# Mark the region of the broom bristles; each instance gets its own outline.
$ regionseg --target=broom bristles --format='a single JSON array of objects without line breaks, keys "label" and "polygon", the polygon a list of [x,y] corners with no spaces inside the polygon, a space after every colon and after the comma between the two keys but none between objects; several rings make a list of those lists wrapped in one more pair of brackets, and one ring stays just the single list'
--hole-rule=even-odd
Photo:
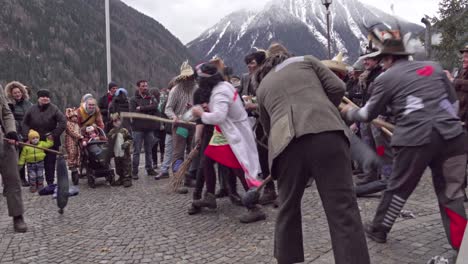
[{"label": "broom bristles", "polygon": [[199,146],[197,145],[189,154],[187,158],[181,165],[178,171],[175,173],[172,172],[172,169],[170,170],[172,174],[171,176],[171,180],[170,184],[171,190],[175,192],[177,189],[181,187],[186,173],[189,169],[193,159],[196,155],[198,155]]}]

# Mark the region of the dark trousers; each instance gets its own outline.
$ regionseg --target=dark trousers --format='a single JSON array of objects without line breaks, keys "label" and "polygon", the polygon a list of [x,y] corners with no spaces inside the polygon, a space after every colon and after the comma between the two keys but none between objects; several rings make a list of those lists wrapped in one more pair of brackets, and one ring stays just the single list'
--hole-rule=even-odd
[{"label": "dark trousers", "polygon": [[17,153],[14,146],[5,143],[0,145],[3,145],[3,154],[1,158],[0,167],[0,172],[4,186],[4,195],[6,198],[9,216],[21,216],[24,212],[19,174],[17,165],[18,161]]},{"label": "dark trousers", "polygon": [[304,261],[304,255],[302,231],[301,202],[306,185],[310,177],[314,177],[328,221],[335,261],[336,264],[366,264],[370,263],[367,246],[360,215],[353,187],[349,147],[347,140],[342,132],[325,132],[317,134],[309,134],[292,140],[287,148],[275,159],[272,169],[272,174],[277,180],[279,196],[279,210],[275,230],[275,241],[274,254],[279,263],[295,263]]},{"label": "dark trousers", "polygon": [[162,160],[164,156],[165,144],[165,137],[166,133],[165,130],[159,130],[154,132],[155,139],[155,143],[152,149],[152,157],[153,163],[156,167],[158,164],[158,148],[159,146],[160,160],[161,164],[163,162]]},{"label": "dark trousers", "polygon": [[[208,157],[205,157],[204,168],[204,174],[207,192],[208,193],[214,194],[215,192],[216,180],[216,174],[214,168],[215,161],[214,161]],[[245,179],[243,170],[241,169],[235,169],[224,167],[228,169],[229,173],[227,177],[231,178],[235,178],[235,177],[239,178],[239,179],[245,190],[248,190],[248,185]]]},{"label": "dark trousers", "polygon": [[[172,136],[173,144],[172,167],[173,172],[179,171],[178,170],[180,166],[183,162],[185,158],[185,152],[189,153],[191,150],[192,146],[191,146],[194,134],[194,128],[181,125],[177,125],[173,126],[173,132]],[[188,133],[187,137],[182,136],[177,133],[177,127],[180,126],[184,127],[188,129]]]},{"label": "dark trousers", "polygon": [[[46,181],[48,185],[54,184],[55,178],[56,162],[57,158],[56,154],[53,154],[49,152],[46,152],[46,155],[44,161],[44,168]],[[58,151],[60,146],[57,142],[54,142],[54,145],[49,149]]]},{"label": "dark trousers", "polygon": [[[268,154],[268,149],[267,147],[268,143],[266,139],[266,137],[264,137],[264,130],[262,126],[258,123],[255,129],[255,132],[257,143],[257,150],[258,150],[260,166],[262,171],[262,178],[265,179],[270,175],[269,167]],[[270,191],[275,191],[275,185],[274,181],[270,181],[265,187],[265,190]],[[259,144],[258,142],[260,142],[263,144]]]},{"label": "dark trousers", "polygon": [[209,125],[205,125],[203,129],[203,131],[200,144],[200,149],[199,153],[197,170],[196,174],[196,178],[195,189],[193,193],[193,199],[196,200],[200,199],[205,182],[204,171],[204,167],[205,159],[207,158],[204,154],[205,150],[209,143],[213,134],[213,126]]},{"label": "dark trousers", "polygon": [[378,230],[389,232],[405,203],[416,187],[420,180],[425,170],[428,166],[431,168],[434,187],[438,200],[443,224],[450,244],[456,249],[460,248],[461,241],[467,221],[463,202],[464,198],[463,187],[465,181],[466,155],[464,151],[464,136],[461,135],[449,140],[444,140],[438,132],[433,131],[431,135],[431,140],[429,144],[413,147],[397,147],[394,149],[395,157],[393,172],[388,182],[388,185],[381,200],[372,224]]}]

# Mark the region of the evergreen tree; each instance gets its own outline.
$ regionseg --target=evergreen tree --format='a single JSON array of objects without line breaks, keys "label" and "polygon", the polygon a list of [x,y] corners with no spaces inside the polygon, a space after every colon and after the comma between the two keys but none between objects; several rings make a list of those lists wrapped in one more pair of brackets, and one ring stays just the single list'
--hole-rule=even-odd
[{"label": "evergreen tree", "polygon": [[438,30],[442,34],[442,39],[439,45],[434,47],[436,59],[441,62],[444,67],[451,70],[458,66],[459,66],[459,49],[468,43],[468,0],[442,0],[439,4],[439,18],[434,18],[433,22]]}]

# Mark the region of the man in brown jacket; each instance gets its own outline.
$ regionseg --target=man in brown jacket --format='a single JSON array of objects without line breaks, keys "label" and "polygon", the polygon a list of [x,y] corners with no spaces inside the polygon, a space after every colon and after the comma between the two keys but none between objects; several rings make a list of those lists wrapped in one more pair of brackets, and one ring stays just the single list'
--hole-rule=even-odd
[{"label": "man in brown jacket", "polygon": [[274,254],[279,263],[295,263],[304,261],[301,210],[301,200],[307,183],[310,177],[314,177],[328,220],[336,264],[363,264],[370,263],[366,241],[353,187],[348,135],[345,131],[345,125],[337,108],[345,92],[345,84],[318,60],[311,56],[292,57],[285,53],[277,53],[268,58],[257,74],[257,80],[260,84],[257,91],[261,123],[268,137],[269,163],[272,176],[277,179],[280,207],[276,224]]},{"label": "man in brown jacket", "polygon": [[[3,193],[6,198],[8,208],[9,216],[13,217],[14,228],[15,232],[27,232],[27,227],[24,221],[23,216],[24,211],[21,191],[21,187],[19,173],[17,165],[18,161],[17,154],[14,146],[18,140],[18,136],[16,130],[15,119],[10,109],[3,89],[0,86],[0,114],[1,112],[0,121],[1,126],[0,137],[0,172],[4,186],[4,190]],[[3,137],[7,138],[7,143],[3,144]]]}]

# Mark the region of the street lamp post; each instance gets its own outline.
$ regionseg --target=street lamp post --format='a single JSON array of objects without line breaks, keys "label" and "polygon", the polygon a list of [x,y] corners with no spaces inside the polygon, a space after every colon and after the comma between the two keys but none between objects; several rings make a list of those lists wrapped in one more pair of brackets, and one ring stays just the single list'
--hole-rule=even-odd
[{"label": "street lamp post", "polygon": [[330,37],[330,12],[329,7],[332,3],[332,0],[321,0],[322,4],[326,7],[326,11],[327,27],[327,34],[328,52],[328,59],[331,59],[331,54]]},{"label": "street lamp post", "polygon": [[105,0],[105,13],[106,33],[106,51],[107,71],[107,83],[109,83],[112,81],[111,70],[111,52],[110,33],[110,17],[109,4],[109,0]]}]

